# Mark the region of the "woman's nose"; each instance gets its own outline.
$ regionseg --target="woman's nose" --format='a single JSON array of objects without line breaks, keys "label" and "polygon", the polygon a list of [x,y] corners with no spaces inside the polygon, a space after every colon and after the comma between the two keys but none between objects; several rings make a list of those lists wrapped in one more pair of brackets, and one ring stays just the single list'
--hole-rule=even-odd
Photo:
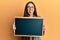
[{"label": "woman's nose", "polygon": [[31,11],[31,8],[30,9]]}]

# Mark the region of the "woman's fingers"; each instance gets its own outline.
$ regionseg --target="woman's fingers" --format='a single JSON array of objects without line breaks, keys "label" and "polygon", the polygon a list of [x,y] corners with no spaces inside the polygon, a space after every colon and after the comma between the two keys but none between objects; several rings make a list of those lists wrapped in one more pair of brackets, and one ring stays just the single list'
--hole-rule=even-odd
[{"label": "woman's fingers", "polygon": [[15,24],[14,26],[13,24],[13,29],[16,30]]},{"label": "woman's fingers", "polygon": [[42,28],[43,34],[44,36],[46,28],[44,24]]},{"label": "woman's fingers", "polygon": [[44,32],[46,28],[44,24],[42,28],[43,30]]},{"label": "woman's fingers", "polygon": [[16,29],[15,25],[16,24],[13,24],[13,28],[14,32],[14,34]]}]

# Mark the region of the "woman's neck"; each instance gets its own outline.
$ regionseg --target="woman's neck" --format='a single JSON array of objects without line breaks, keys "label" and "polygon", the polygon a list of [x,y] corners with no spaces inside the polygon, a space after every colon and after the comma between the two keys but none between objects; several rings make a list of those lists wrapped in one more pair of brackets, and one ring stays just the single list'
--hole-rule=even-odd
[{"label": "woman's neck", "polygon": [[33,17],[33,14],[30,14],[29,17]]},{"label": "woman's neck", "polygon": [[33,17],[33,15],[28,16],[31,17]]}]

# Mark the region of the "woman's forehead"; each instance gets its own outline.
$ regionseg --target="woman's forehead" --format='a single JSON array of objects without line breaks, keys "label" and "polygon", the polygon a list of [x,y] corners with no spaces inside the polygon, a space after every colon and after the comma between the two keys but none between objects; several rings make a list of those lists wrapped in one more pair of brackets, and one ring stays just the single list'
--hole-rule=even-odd
[{"label": "woman's forehead", "polygon": [[31,3],[29,3],[28,6],[35,6]]}]

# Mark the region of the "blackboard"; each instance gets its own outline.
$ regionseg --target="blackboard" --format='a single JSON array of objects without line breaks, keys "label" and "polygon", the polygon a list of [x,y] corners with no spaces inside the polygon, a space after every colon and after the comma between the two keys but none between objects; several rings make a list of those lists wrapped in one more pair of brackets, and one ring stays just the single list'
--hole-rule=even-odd
[{"label": "blackboard", "polygon": [[28,36],[42,36],[42,31],[43,19],[39,17],[35,17],[31,18],[27,17],[16,17],[15,20],[15,27],[16,25],[15,35],[18,35],[25,36],[23,35]]}]

